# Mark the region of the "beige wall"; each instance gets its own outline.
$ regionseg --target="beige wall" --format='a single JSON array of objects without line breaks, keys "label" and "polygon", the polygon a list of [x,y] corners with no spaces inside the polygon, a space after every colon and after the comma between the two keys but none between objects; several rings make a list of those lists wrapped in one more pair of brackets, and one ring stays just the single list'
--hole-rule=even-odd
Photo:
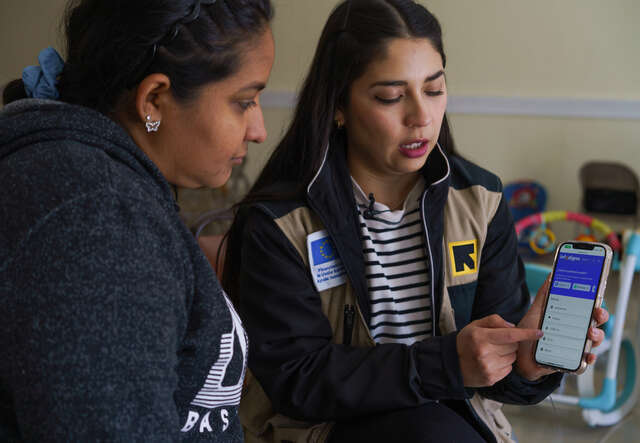
[{"label": "beige wall", "polygon": [[[475,95],[616,98],[640,99],[640,27],[640,2],[632,0],[421,0],[439,19],[443,27],[448,64],[447,75],[451,92],[460,95]],[[322,27],[332,8],[340,2],[334,0],[273,0],[276,7],[274,26],[278,54],[270,86],[273,90],[288,90],[297,88],[307,68]]]},{"label": "beige wall", "polygon": [[453,93],[464,95],[506,95],[562,97],[640,99],[640,85],[638,74],[640,70],[640,3],[636,0],[481,0],[433,0],[426,2],[442,22],[449,61],[447,73]]},{"label": "beige wall", "polygon": [[66,0],[0,0],[0,87],[9,81],[20,77],[24,67],[37,64],[37,57],[39,52],[49,46],[53,46],[62,53],[63,41],[59,32],[61,18]]},{"label": "beige wall", "polygon": [[[423,1],[439,18],[443,26],[448,59],[447,72],[450,94],[454,96],[538,97],[640,100],[640,2],[632,0],[431,0]],[[525,177],[537,179],[549,188],[551,208],[579,209],[578,167],[585,161],[593,159],[609,159],[627,163],[640,174],[640,120],[619,120],[454,114],[451,119],[459,149],[464,155],[499,174],[506,181]],[[276,61],[269,87],[270,91],[295,92],[299,86],[310,61],[322,27],[336,0],[274,0],[276,16],[273,26],[277,49]],[[35,63],[38,51],[49,45],[61,47],[57,31],[64,0],[1,0],[0,5],[0,84],[17,77],[24,66]],[[264,109],[269,138],[263,146],[252,146],[247,171],[254,178],[289,121],[290,109]]]}]

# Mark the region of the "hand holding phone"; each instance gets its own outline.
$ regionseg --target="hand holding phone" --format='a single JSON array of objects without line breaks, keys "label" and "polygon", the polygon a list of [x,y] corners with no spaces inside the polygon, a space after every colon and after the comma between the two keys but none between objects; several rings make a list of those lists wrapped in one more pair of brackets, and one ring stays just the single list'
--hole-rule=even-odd
[{"label": "hand holding phone", "polygon": [[605,244],[589,242],[563,242],[557,249],[551,278],[539,327],[545,335],[534,346],[534,360],[538,365],[551,369],[565,372],[582,373],[586,368],[588,363],[586,359],[592,344],[588,334],[589,328],[597,324],[593,319],[594,313],[602,304],[612,257],[611,248]]},{"label": "hand holding phone", "polygon": [[458,334],[456,338],[456,345],[463,382],[465,387],[482,387],[491,386],[508,375],[513,369],[513,364],[516,359],[520,342],[533,342],[542,334],[537,328],[519,328],[503,319],[499,315],[495,314],[474,321],[464,327]]}]

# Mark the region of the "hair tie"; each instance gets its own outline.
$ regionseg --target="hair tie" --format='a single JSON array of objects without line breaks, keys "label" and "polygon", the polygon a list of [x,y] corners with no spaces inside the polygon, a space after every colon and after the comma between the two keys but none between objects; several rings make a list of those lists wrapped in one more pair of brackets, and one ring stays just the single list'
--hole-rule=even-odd
[{"label": "hair tie", "polygon": [[127,84],[127,88],[131,88],[140,81],[142,76],[153,63],[158,52],[159,47],[170,43],[176,39],[180,31],[181,27],[199,18],[201,11],[201,6],[210,6],[216,3],[217,0],[195,0],[188,14],[182,19],[174,23],[168,33],[159,40],[155,42],[151,48],[151,55],[147,62],[146,62],[137,69],[136,75],[132,77],[134,80]]},{"label": "hair tie", "polygon": [[195,20],[199,17],[200,13],[201,2],[200,0],[196,0],[194,4],[190,13],[184,18],[182,22],[185,23],[189,23]]},{"label": "hair tie", "polygon": [[23,70],[22,77],[26,93],[28,97],[44,99],[59,99],[59,92],[56,87],[57,79],[64,67],[64,61],[53,47],[49,47],[40,52],[38,58],[39,66],[29,66]]},{"label": "hair tie", "polygon": [[206,6],[210,6],[217,2],[214,0],[196,0],[192,7],[191,12],[180,22],[183,24],[187,24],[192,22],[198,19],[200,15],[202,5]]},{"label": "hair tie", "polygon": [[[188,24],[198,19],[200,15],[202,5],[206,6],[210,6],[214,4],[218,0],[195,0],[194,4],[192,5],[191,10],[184,18],[174,24],[168,36],[162,41],[169,42],[175,40],[178,35],[181,26]],[[154,57],[157,50],[157,47],[154,47]]]}]

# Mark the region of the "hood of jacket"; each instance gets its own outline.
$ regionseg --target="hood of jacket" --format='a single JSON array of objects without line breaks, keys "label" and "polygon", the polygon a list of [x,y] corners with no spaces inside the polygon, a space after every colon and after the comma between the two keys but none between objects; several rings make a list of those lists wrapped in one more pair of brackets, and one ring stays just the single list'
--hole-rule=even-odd
[{"label": "hood of jacket", "polygon": [[17,250],[23,238],[50,214],[82,198],[100,199],[107,193],[133,198],[147,205],[156,205],[163,214],[175,214],[178,209],[169,184],[156,166],[134,142],[121,125],[92,109],[55,101],[24,99],[5,106],[0,113],[0,187],[4,190],[0,197],[0,217],[3,221],[0,231],[0,250],[8,251]]},{"label": "hood of jacket", "polygon": [[32,149],[34,145],[50,142],[58,142],[57,146],[75,143],[83,144],[102,151],[110,158],[130,168],[142,177],[149,179],[157,186],[158,194],[163,196],[167,203],[174,204],[170,186],[160,171],[144,152],[136,145],[124,128],[108,117],[92,109],[57,101],[36,99],[23,99],[5,106],[0,113],[0,162],[5,162],[8,158],[22,150]]}]

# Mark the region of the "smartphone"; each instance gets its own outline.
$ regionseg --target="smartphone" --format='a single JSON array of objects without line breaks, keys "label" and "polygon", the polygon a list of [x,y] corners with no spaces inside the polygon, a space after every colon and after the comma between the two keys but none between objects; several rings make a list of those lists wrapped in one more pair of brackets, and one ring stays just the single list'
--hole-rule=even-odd
[{"label": "smartphone", "polygon": [[586,354],[591,350],[591,341],[587,337],[588,328],[596,324],[592,321],[593,311],[602,304],[613,253],[607,244],[592,242],[563,242],[558,247],[555,255],[551,280],[540,324],[540,328],[545,334],[537,343],[534,350],[534,360],[540,365],[565,372],[580,373],[586,369]]}]

